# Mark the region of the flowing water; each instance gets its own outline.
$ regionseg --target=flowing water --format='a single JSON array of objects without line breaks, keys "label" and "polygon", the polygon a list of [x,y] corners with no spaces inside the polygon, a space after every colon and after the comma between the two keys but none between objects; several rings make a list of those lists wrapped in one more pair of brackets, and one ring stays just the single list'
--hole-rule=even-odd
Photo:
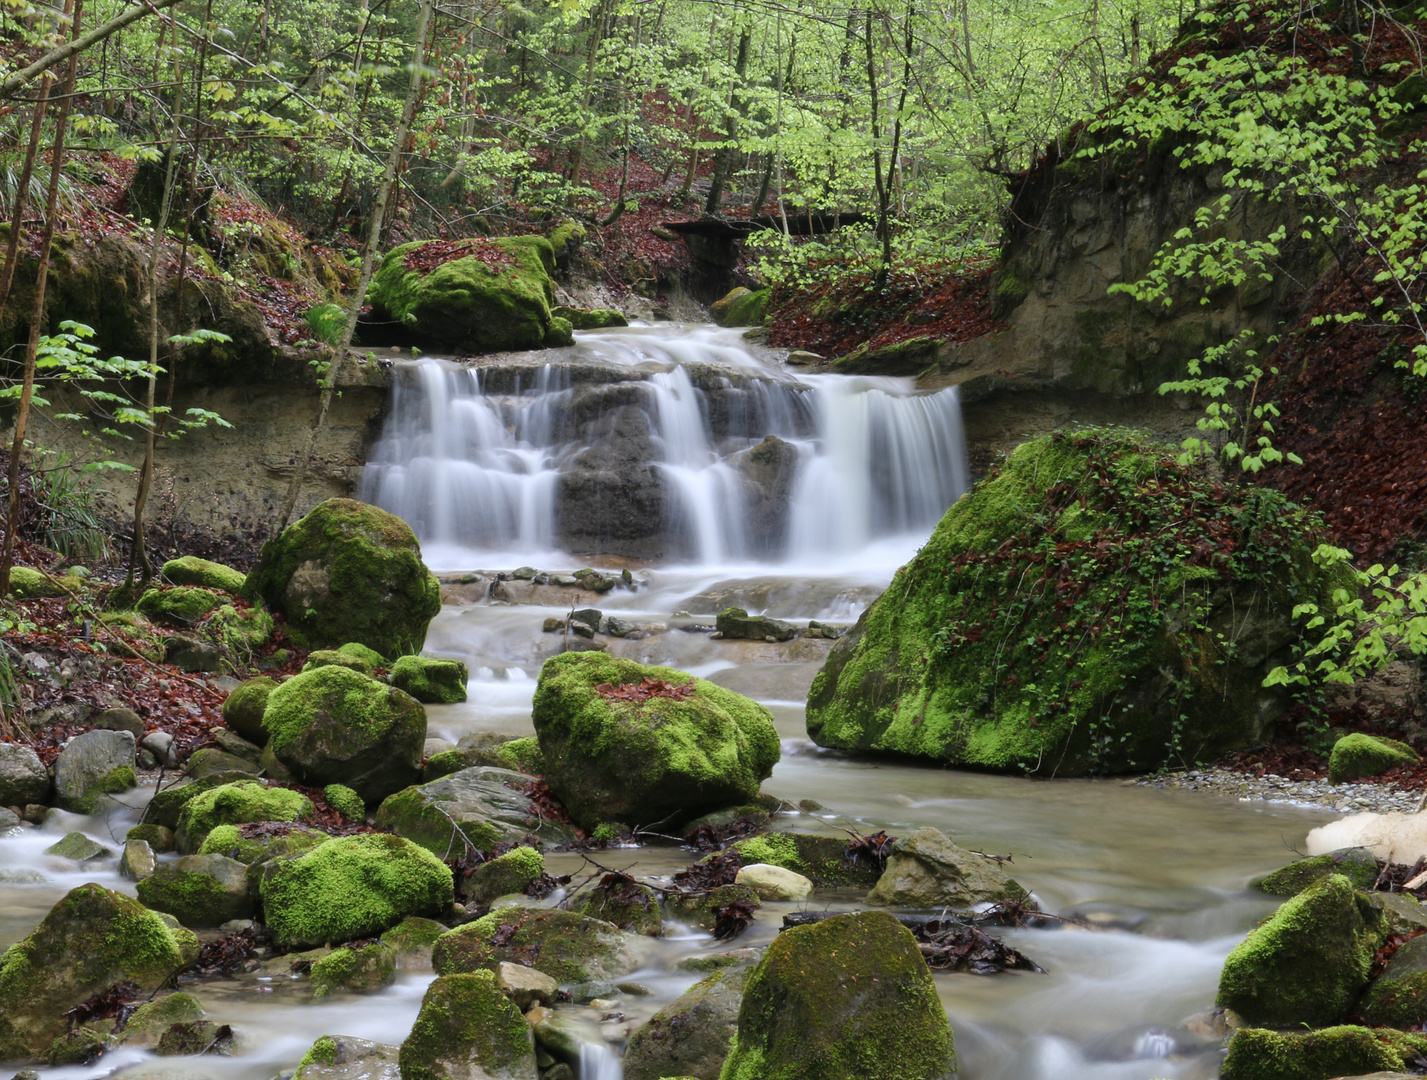
[{"label": "flowing water", "polygon": [[[692,671],[764,702],[776,716],[784,754],[764,790],[790,801],[813,800],[826,809],[784,816],[778,824],[801,829],[905,832],[930,824],[969,848],[1012,857],[1011,871],[1046,910],[1082,920],[1065,928],[995,931],[1046,968],[1046,974],[936,975],[955,1033],[964,1077],[973,1080],[1210,1080],[1218,1071],[1217,1040],[1193,1033],[1185,1019],[1212,1004],[1222,959],[1275,902],[1245,888],[1252,877],[1287,863],[1309,829],[1336,816],[1322,810],[1131,786],[1119,781],[1047,781],[977,774],[827,753],[805,739],[802,702],[831,642],[803,637],[782,645],[710,639],[711,614],[731,602],[792,620],[851,621],[910,555],[966,481],[954,396],[916,395],[898,381],[789,377],[747,352],[728,333],[638,330],[584,335],[573,356],[634,377],[666,485],[666,526],[691,540],[684,560],[640,568],[636,590],[617,589],[594,603],[649,630],[642,640],[611,640],[612,653]],[[403,370],[388,430],[369,470],[367,491],[417,526],[429,561],[442,571],[509,570],[525,562],[555,572],[587,562],[559,554],[561,472],[577,466],[580,449],[568,435],[576,384],[538,358],[514,372],[422,360]],[[324,1032],[399,1043],[413,1022],[431,972],[409,969],[380,994],[312,1000],[303,982],[247,976],[196,986],[212,1017],[239,1030],[239,1056],[164,1061],[138,1051],[117,1051],[89,1067],[43,1070],[59,1080],[107,1075],[265,1080],[290,1071],[313,1040]],[[519,605],[488,598],[489,578],[453,588],[428,637],[428,652],[465,659],[472,673],[467,704],[429,708],[430,734],[453,740],[480,729],[530,734],[530,705],[539,665],[563,645],[542,623],[569,611],[556,592],[536,589]],[[40,829],[0,836],[0,947],[26,934],[66,890],[90,880],[133,894],[112,857],[77,867],[42,853],[62,833],[78,828],[114,849],[139,810],[118,809],[101,818],[59,815]],[[697,979],[673,967],[685,955],[723,949],[705,933],[673,926],[637,980],[652,993],[619,999],[615,1012],[569,1007],[591,1034],[579,1064],[582,1080],[618,1080],[620,1047],[630,1031]],[[731,459],[773,433],[797,448],[788,502],[762,560],[751,560],[760,509]],[[675,846],[605,851],[600,861],[652,877],[672,873],[693,857]],[[766,943],[792,904],[767,904],[741,943]],[[589,873],[578,855],[549,856],[552,873]],[[855,894],[817,895],[815,907],[853,907]],[[718,365],[721,388],[696,366]],[[142,807],[143,791],[124,798]]]}]

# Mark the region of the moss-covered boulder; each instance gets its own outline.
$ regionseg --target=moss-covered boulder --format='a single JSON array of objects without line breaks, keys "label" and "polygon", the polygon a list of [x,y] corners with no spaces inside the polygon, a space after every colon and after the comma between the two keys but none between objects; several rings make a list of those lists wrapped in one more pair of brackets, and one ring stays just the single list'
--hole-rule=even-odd
[{"label": "moss-covered boulder", "polygon": [[65,1012],[120,982],[130,982],[147,991],[158,988],[185,962],[178,940],[157,914],[132,899],[92,883],[75,888],[59,901],[30,935],[5,950],[0,965],[0,1061],[44,1058],[52,1042],[69,1030]]},{"label": "moss-covered boulder", "polygon": [[846,356],[838,358],[833,364],[834,372],[847,375],[872,375],[914,377],[937,363],[941,342],[936,338],[921,336],[874,348],[868,348],[865,344]]},{"label": "moss-covered boulder", "polygon": [[761,908],[762,900],[749,885],[736,883],[701,892],[685,893],[670,891],[665,894],[664,908],[667,918],[710,930],[714,929],[719,921],[719,910],[735,902],[753,909]]},{"label": "moss-covered boulder", "polygon": [[718,1080],[732,1038],[736,1031],[740,1005],[750,968],[735,965],[717,969],[655,1015],[632,1035],[624,1058],[624,1080],[660,1080],[667,1077],[690,1077],[699,1080]]},{"label": "moss-covered boulder", "polygon": [[138,841],[147,843],[154,852],[161,853],[172,852],[175,847],[175,839],[173,830],[160,825],[148,824],[142,824],[131,827],[126,833],[125,838],[126,842]]},{"label": "moss-covered boulder", "polygon": [[659,937],[662,932],[662,916],[658,896],[652,888],[616,875],[607,876],[579,894],[570,905],[571,909],[590,917],[610,923],[623,930],[650,937]]},{"label": "moss-covered boulder", "polygon": [[1206,472],[1177,464],[1173,450],[1132,432],[1094,429],[1046,436],[1020,446],[999,469],[951,507],[926,545],[895,577],[891,586],[836,643],[808,694],[807,731],[820,746],[915,755],[953,764],[1058,775],[1123,772],[1206,758],[1255,742],[1288,705],[1283,691],[1262,685],[1272,667],[1290,661],[1301,630],[1293,608],[1308,601],[1328,606],[1343,572],[1319,567],[1311,557],[1321,534],[1317,519],[1265,486],[1220,484]]},{"label": "moss-covered boulder", "polygon": [[392,666],[388,676],[391,684],[405,691],[420,702],[446,704],[464,702],[467,698],[466,684],[469,678],[468,668],[462,661],[411,655],[398,658]]},{"label": "moss-covered boulder", "polygon": [[410,787],[387,798],[378,809],[374,819],[379,828],[389,829],[425,847],[442,859],[457,857],[468,848],[485,851],[504,841],[519,843],[531,836],[552,845],[570,842],[574,835],[568,827],[545,820],[531,798],[517,790],[531,781],[528,775],[496,767],[471,767],[422,785]]},{"label": "moss-covered boulder", "polygon": [[199,850],[210,831],[218,826],[257,822],[294,822],[310,817],[314,809],[310,800],[299,792],[284,788],[267,786],[257,779],[247,779],[219,785],[197,794],[186,802],[179,813],[175,840],[180,853],[192,853]]},{"label": "moss-covered boulder", "polygon": [[720,326],[731,327],[757,326],[763,323],[771,293],[769,289],[753,291],[739,285],[719,300],[710,305],[710,312],[715,322]]},{"label": "moss-covered boulder", "polygon": [[614,925],[570,911],[505,907],[453,930],[439,938],[433,949],[433,965],[438,974],[466,973],[483,970],[494,971],[502,961],[532,965],[565,983],[617,979],[639,968],[649,953],[644,938],[619,930]]},{"label": "moss-covered boulder", "polygon": [[544,237],[519,236],[485,240],[416,242],[396,247],[383,258],[368,293],[377,318],[398,322],[413,342],[469,352],[539,349],[545,344],[552,318],[554,250]]},{"label": "moss-covered boulder", "polygon": [[137,1008],[124,1026],[121,1037],[124,1045],[131,1048],[150,1049],[155,1047],[163,1033],[175,1023],[190,1023],[208,1018],[206,1011],[197,997],[185,992],[177,992],[146,1002]]},{"label": "moss-covered boulder", "polygon": [[538,739],[534,737],[523,737],[508,741],[495,748],[496,758],[504,767],[533,775],[543,775],[545,767]]},{"label": "moss-covered boulder", "polygon": [[65,589],[39,570],[31,567],[12,566],[8,594],[13,599],[51,598],[65,595]]},{"label": "moss-covered boulder", "polygon": [[399,837],[383,834],[363,834],[331,839],[304,854],[266,864],[259,889],[265,921],[279,943],[286,946],[343,942],[380,934],[410,915],[433,917],[444,913],[453,900],[453,875],[448,867],[426,850]]},{"label": "moss-covered boulder", "polygon": [[401,1080],[398,1062],[399,1047],[346,1036],[325,1035],[318,1038],[300,1061],[295,1080]]},{"label": "moss-covered boulder", "polygon": [[962,848],[936,829],[923,828],[895,842],[884,872],[865,900],[871,906],[920,909],[971,908],[978,904],[1005,901],[1028,903],[1031,896],[995,861]]},{"label": "moss-covered boulder", "polygon": [[619,311],[612,309],[580,309],[563,306],[558,306],[552,309],[552,316],[565,318],[571,325],[574,330],[587,330],[626,327],[629,325],[627,318]]},{"label": "moss-covered boulder", "polygon": [[1392,956],[1384,970],[1371,983],[1358,1006],[1358,1013],[1369,1024],[1405,1028],[1419,1028],[1427,1019],[1427,937],[1414,937],[1404,942]]},{"label": "moss-covered boulder", "polygon": [[315,786],[342,784],[351,788],[366,802],[378,802],[418,779],[426,732],[426,715],[422,705],[403,691],[341,666],[324,666],[296,675],[273,690],[268,697],[263,721],[273,755],[300,782]]},{"label": "moss-covered boulder", "polygon": [[272,638],[275,628],[273,616],[259,604],[241,607],[226,603],[214,611],[203,625],[204,631],[234,657],[251,659],[253,651],[268,643]]},{"label": "moss-covered boulder", "polygon": [[1398,1074],[1409,1068],[1415,1060],[1427,1055],[1427,1036],[1356,1026],[1336,1026],[1317,1031],[1285,1033],[1253,1028],[1242,1029],[1234,1033],[1219,1074],[1222,1080],[1331,1080],[1338,1077],[1364,1077],[1370,1074],[1389,1073]]},{"label": "moss-covered boulder", "polygon": [[1305,857],[1251,882],[1252,886],[1271,895],[1286,897],[1294,896],[1319,880],[1332,874],[1344,875],[1358,889],[1370,889],[1379,874],[1379,867],[1375,856],[1365,848],[1355,847],[1342,849],[1322,855]]},{"label": "moss-covered boulder", "polygon": [[310,973],[314,996],[323,997],[335,991],[346,991],[356,993],[371,993],[394,981],[397,955],[395,948],[380,941],[369,942],[336,949],[313,963]]},{"label": "moss-covered boulder", "polygon": [[952,1033],[928,968],[911,933],[886,912],[863,912],[834,916],[817,923],[786,930],[771,943],[748,979],[734,1036],[720,1076],[725,1080],[937,1080],[950,1076],[957,1066]]},{"label": "moss-covered boulder", "polygon": [[1335,785],[1348,780],[1379,775],[1393,766],[1415,764],[1420,758],[1410,746],[1395,740],[1358,733],[1351,733],[1337,740],[1332,747],[1329,764],[1329,782]]},{"label": "moss-covered boulder", "polygon": [[245,573],[219,563],[190,556],[170,560],[162,565],[161,573],[165,579],[177,586],[193,586],[236,594],[241,590],[246,577]]},{"label": "moss-covered boulder", "polygon": [[352,788],[339,784],[332,784],[323,788],[323,794],[329,806],[349,821],[360,822],[366,818],[366,807],[361,797]]},{"label": "moss-covered boulder", "polygon": [[141,823],[171,830],[177,830],[183,807],[191,800],[204,792],[226,784],[253,780],[253,776],[245,772],[234,770],[226,773],[206,776],[200,779],[165,786],[156,792],[146,808]]},{"label": "moss-covered boulder", "polygon": [[781,748],[769,711],[749,699],[709,682],[669,668],[648,666],[599,652],[567,652],[545,661],[534,697],[533,718],[548,783],[576,820],[588,827],[614,821],[635,825],[698,815],[723,806],[751,801],[779,758]]},{"label": "moss-covered boulder", "polygon": [[328,666],[339,666],[369,676],[373,674],[373,666],[367,659],[339,650],[326,649],[311,651],[301,671],[305,672]]},{"label": "moss-covered boulder", "polygon": [[229,693],[222,706],[222,717],[227,726],[244,739],[257,745],[265,745],[268,736],[261,723],[268,696],[279,684],[276,680],[265,675],[244,681]]},{"label": "moss-covered boulder", "polygon": [[507,1080],[537,1080],[534,1040],[530,1024],[502,991],[491,971],[439,976],[428,988],[412,1031],[401,1046],[399,1058],[402,1080],[474,1080],[485,1077]]},{"label": "moss-covered boulder", "polygon": [[850,857],[846,838],[791,832],[774,832],[736,842],[733,846],[744,865],[767,864],[791,870],[824,887],[872,888],[883,876],[883,868],[876,860],[865,856]]},{"label": "moss-covered boulder", "polygon": [[150,589],[143,594],[135,605],[137,611],[154,622],[179,627],[194,627],[207,615],[224,604],[223,598],[210,590],[194,586],[181,586],[168,589]]},{"label": "moss-covered boulder", "polygon": [[170,914],[188,927],[216,927],[230,920],[250,918],[254,912],[254,905],[248,891],[247,866],[243,863],[219,854],[198,854],[184,857],[158,867],[154,873],[137,882],[136,888],[140,901],[150,908]]},{"label": "moss-covered boulder", "polygon": [[544,860],[540,852],[530,846],[521,846],[497,857],[483,862],[463,878],[458,885],[458,892],[463,900],[469,904],[486,905],[501,897],[516,893],[523,893],[530,884],[540,878],[544,871]]},{"label": "moss-covered boulder", "polygon": [[1279,1027],[1322,1026],[1341,1022],[1368,982],[1373,958],[1388,929],[1382,906],[1369,895],[1355,890],[1348,878],[1333,874],[1284,902],[1273,916],[1254,929],[1229,955],[1221,973],[1217,1003],[1234,1011],[1249,1024]]},{"label": "moss-covered boulder", "polygon": [[422,561],[419,546],[412,530],[399,518],[379,508],[348,499],[333,499],[323,502],[264,546],[260,561],[245,581],[243,596],[263,599],[270,608],[283,614],[293,639],[311,649],[356,641],[387,658],[421,651],[429,622],[441,608],[439,582]]},{"label": "moss-covered boulder", "polygon": [[257,863],[268,858],[294,854],[314,847],[328,839],[328,834],[315,829],[296,825],[281,831],[275,830],[271,822],[262,822],[254,825],[225,824],[214,827],[204,839],[198,851],[200,855],[222,855],[246,865]]}]

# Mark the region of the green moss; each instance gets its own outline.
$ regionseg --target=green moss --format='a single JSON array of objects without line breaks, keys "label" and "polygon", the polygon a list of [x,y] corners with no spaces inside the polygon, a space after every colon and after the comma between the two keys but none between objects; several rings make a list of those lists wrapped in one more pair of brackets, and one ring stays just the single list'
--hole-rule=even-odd
[{"label": "green moss", "polygon": [[583,225],[574,221],[565,221],[555,227],[549,234],[549,242],[551,246],[553,257],[558,260],[567,257],[573,248],[578,246],[586,237],[586,231]]},{"label": "green moss", "polygon": [[244,867],[236,861],[219,854],[189,857],[161,865],[156,872],[136,882],[136,893],[146,906],[172,915],[185,925],[203,927],[220,925],[227,920],[250,917],[253,905],[247,894]]},{"label": "green moss", "polygon": [[392,666],[389,675],[390,683],[408,693],[420,702],[445,704],[462,702],[467,699],[467,683],[469,676],[467,667],[462,661],[409,655],[399,657]]},{"label": "green moss", "polygon": [[366,815],[366,807],[360,796],[350,788],[339,784],[325,786],[323,793],[329,806],[349,821],[360,822],[364,820]]},{"label": "green moss", "polygon": [[597,842],[607,843],[619,841],[631,835],[630,827],[621,822],[602,822],[594,828],[591,834],[592,839]]},{"label": "green moss", "polygon": [[152,824],[142,824],[130,828],[125,835],[125,840],[140,840],[148,843],[154,852],[161,853],[173,850],[174,844],[174,835],[171,829]]},{"label": "green moss", "polygon": [[226,773],[215,774],[183,784],[167,787],[155,793],[144,813],[143,822],[172,830],[177,828],[182,809],[192,799],[205,792],[232,782],[249,781],[253,778],[248,774],[233,771]]},{"label": "green moss", "polygon": [[936,363],[940,352],[941,340],[931,337],[919,336],[872,349],[862,346],[850,354],[834,361],[833,370],[839,374],[861,374],[911,377],[918,375]]},{"label": "green moss", "polygon": [[119,794],[137,786],[137,777],[133,767],[125,765],[116,768],[98,778],[79,795],[69,797],[64,800],[66,808],[75,813],[86,814],[97,814],[106,807],[107,801],[103,796]]},{"label": "green moss", "polygon": [[422,340],[478,351],[538,349],[544,344],[551,320],[549,310],[553,297],[554,249],[542,236],[505,237],[484,242],[484,250],[496,250],[488,263],[480,252],[446,262],[427,272],[406,269],[403,259],[427,242],[418,242],[397,247],[386,255],[373,278],[369,295],[374,306]]},{"label": "green moss", "polygon": [[599,882],[577,896],[570,908],[593,918],[613,924],[622,930],[650,937],[658,937],[662,934],[663,922],[658,896],[651,887],[640,884],[630,888],[619,883],[607,887]]},{"label": "green moss", "polygon": [[1417,1057],[1427,1054],[1427,1037],[1389,1030],[1350,1026],[1338,1026],[1305,1033],[1282,1033],[1259,1029],[1243,1029],[1234,1033],[1229,1043],[1228,1053],[1220,1070],[1221,1080],[1323,1080],[1343,1076],[1361,1076],[1372,1073],[1405,1071]]},{"label": "green moss", "polygon": [[852,861],[847,858],[847,842],[842,839],[803,833],[775,832],[739,841],[733,845],[745,865],[764,863],[794,871],[823,886],[869,888],[876,884],[881,872],[874,864],[866,861]]},{"label": "green moss", "polygon": [[1374,954],[1387,932],[1383,909],[1367,894],[1356,892],[1347,877],[1333,874],[1284,902],[1275,914],[1254,930],[1229,954],[1221,974],[1217,1004],[1234,1010],[1249,1023],[1288,1027],[1304,1024],[1318,1026],[1340,1022],[1367,983]]},{"label": "green moss", "polygon": [[543,342],[546,347],[553,348],[568,347],[574,345],[573,326],[566,318],[552,315]]},{"label": "green moss", "polygon": [[395,980],[396,952],[391,946],[379,942],[365,944],[359,948],[347,947],[336,949],[313,964],[311,970],[311,980],[316,998],[326,996],[335,990],[345,990],[357,993],[371,993]]},{"label": "green moss", "polygon": [[500,764],[505,767],[535,775],[541,775],[545,769],[538,739],[534,737],[521,737],[507,742],[496,748],[495,754]]},{"label": "green moss", "polygon": [[299,1074],[306,1066],[314,1064],[328,1066],[335,1064],[337,1053],[337,1044],[331,1036],[325,1035],[318,1038],[303,1056],[298,1066]]},{"label": "green moss", "polygon": [[178,586],[193,586],[237,594],[242,588],[246,575],[242,572],[218,563],[190,556],[167,561],[163,566],[161,572],[164,578]]},{"label": "green moss", "polygon": [[1329,782],[1335,785],[1351,779],[1375,776],[1396,765],[1415,764],[1419,757],[1411,747],[1395,740],[1353,732],[1337,740],[1332,749],[1329,766]]},{"label": "green moss", "polygon": [[245,780],[217,786],[196,795],[185,804],[179,814],[177,831],[180,850],[198,849],[211,830],[220,825],[269,821],[294,822],[311,817],[314,807],[302,793],[283,788],[267,787],[258,780]]},{"label": "green moss", "polygon": [[199,855],[221,854],[247,864],[253,861],[263,852],[265,845],[260,841],[243,839],[236,824],[223,824],[214,828],[207,834],[198,850]]},{"label": "green moss", "polygon": [[1325,876],[1336,873],[1347,877],[1356,889],[1370,889],[1379,874],[1378,865],[1372,853],[1362,848],[1349,848],[1327,854],[1300,859],[1252,883],[1253,887],[1272,895],[1287,897],[1296,895]]},{"label": "green moss", "polygon": [[222,706],[222,717],[227,726],[242,737],[257,744],[264,744],[267,738],[262,722],[269,694],[280,684],[274,679],[265,675],[245,681],[229,693]]},{"label": "green moss", "polygon": [[154,621],[184,627],[194,626],[207,614],[223,605],[223,598],[208,589],[186,586],[167,589],[151,589],[142,595],[136,605],[136,611]]},{"label": "green moss", "polygon": [[299,857],[270,863],[261,881],[260,892],[267,925],[283,946],[346,941],[383,932],[408,915],[434,916],[443,913],[453,900],[452,871],[428,851],[401,838],[384,834],[364,834],[331,839]]},{"label": "green moss", "polygon": [[730,299],[721,310],[719,320],[720,325],[731,327],[759,326],[763,324],[771,294],[770,288],[754,291],[747,291]]},{"label": "green moss", "polygon": [[460,853],[466,845],[481,851],[489,850],[505,838],[502,830],[487,821],[469,819],[454,821],[450,815],[433,803],[419,787],[413,786],[396,793],[382,802],[375,817],[378,827],[391,829],[444,859]]},{"label": "green moss", "polygon": [[534,1041],[530,1025],[501,990],[493,974],[483,971],[439,977],[428,987],[412,1031],[400,1048],[399,1061],[402,1080],[452,1080],[472,1074],[471,1062],[475,1062],[477,1071],[491,1076],[534,1075]]},{"label": "green moss", "polygon": [[569,910],[504,907],[442,935],[433,949],[433,966],[439,975],[496,969],[500,962],[529,963],[562,982],[579,982],[616,977],[626,974],[638,967],[638,957],[632,950],[633,935],[622,934],[610,924]]},{"label": "green moss", "polygon": [[[302,672],[281,684],[269,694],[262,724],[270,737],[272,749],[280,756],[307,734],[318,712],[340,717],[343,729],[369,736],[380,736],[394,723],[413,719],[418,710],[424,733],[424,710],[414,703],[412,708],[401,710],[402,715],[394,716],[391,690],[368,676],[340,665],[327,665]],[[410,700],[398,691],[397,705]]]},{"label": "green moss", "polygon": [[302,670],[305,673],[322,667],[333,666],[345,668],[366,676],[371,676],[373,668],[370,662],[363,658],[338,650],[318,650],[311,653]]},{"label": "green moss", "polygon": [[1343,575],[1318,568],[1310,556],[1321,534],[1318,519],[1265,486],[1220,484],[1205,473],[1177,464],[1171,450],[1133,432],[1091,429],[1037,439],[1020,446],[999,469],[951,507],[928,542],[832,651],[809,691],[808,734],[822,746],[909,754],[960,765],[1066,775],[1137,770],[1204,759],[1257,740],[1288,699],[1261,684],[1300,629],[1291,616],[1296,603],[1329,603]]},{"label": "green moss", "polygon": [[229,652],[239,656],[246,655],[271,641],[275,626],[272,616],[259,604],[241,609],[225,604],[217,609],[204,625],[207,632]]},{"label": "green moss", "polygon": [[12,566],[8,596],[17,599],[55,597],[64,595],[64,590],[52,582],[49,577],[37,569],[21,566]]},{"label": "green moss", "polygon": [[533,847],[522,846],[479,865],[462,884],[463,895],[468,902],[485,905],[503,896],[524,892],[529,884],[539,878],[544,871],[543,855]]},{"label": "green moss", "polygon": [[416,917],[407,917],[398,925],[382,934],[381,940],[393,948],[399,956],[425,952],[429,955],[430,950],[438,938],[447,931],[447,927],[431,919]]},{"label": "green moss", "polygon": [[189,993],[177,992],[145,1003],[135,1010],[124,1027],[122,1037],[125,1043],[156,1041],[161,1032],[174,1023],[189,1023],[206,1018],[207,1014],[198,998]]},{"label": "green moss", "polygon": [[574,330],[588,330],[625,327],[629,325],[628,321],[621,312],[611,309],[592,309],[586,310],[560,306],[552,309],[552,317],[560,317],[568,320]]},{"label": "green moss", "polygon": [[373,669],[387,667],[387,661],[381,654],[359,642],[348,642],[339,647],[337,652],[365,660]]},{"label": "green moss", "polygon": [[[693,816],[726,805],[752,801],[782,751],[770,712],[750,699],[709,682],[666,667],[648,666],[598,652],[568,652],[552,657],[543,665],[534,699],[533,716],[547,781],[576,820],[589,826],[610,820],[642,825],[678,814]],[[607,683],[615,687],[649,680],[694,688],[687,697],[655,696],[641,702],[606,698],[596,688]]]}]

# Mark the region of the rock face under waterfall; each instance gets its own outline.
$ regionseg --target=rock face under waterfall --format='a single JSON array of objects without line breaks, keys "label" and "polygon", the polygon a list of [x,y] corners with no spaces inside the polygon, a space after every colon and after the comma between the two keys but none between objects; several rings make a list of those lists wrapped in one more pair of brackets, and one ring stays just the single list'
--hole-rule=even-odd
[{"label": "rock face under waterfall", "polygon": [[1140,770],[1203,759],[1255,742],[1288,705],[1285,694],[1261,685],[1270,669],[1289,660],[1302,628],[1292,615],[1295,604],[1311,601],[1326,607],[1344,577],[1311,561],[1320,530],[1316,519],[1275,492],[1249,485],[1231,489],[1175,462],[1172,449],[1119,429],[1089,430],[1027,442],[995,473],[950,509],[927,544],[837,644],[810,689],[807,718],[809,736],[823,746],[911,754],[955,764],[1059,775]]}]

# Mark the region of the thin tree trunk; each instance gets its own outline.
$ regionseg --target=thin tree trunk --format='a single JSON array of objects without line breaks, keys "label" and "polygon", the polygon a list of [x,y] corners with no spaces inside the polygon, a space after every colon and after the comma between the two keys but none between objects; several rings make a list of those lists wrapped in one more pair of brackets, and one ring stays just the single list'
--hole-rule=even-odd
[{"label": "thin tree trunk", "polygon": [[[64,144],[76,75],[78,49],[69,53],[69,62],[58,111],[46,205],[46,218],[40,244],[35,295],[24,365],[21,396],[16,415],[8,472],[8,501],[3,549],[0,553],[0,597],[8,593],[17,539],[20,503],[19,476],[34,385],[39,341],[44,315],[49,262],[58,211],[58,188],[64,161]],[[83,0],[74,0],[71,36],[78,37],[82,16]]]},{"label": "thin tree trunk", "polygon": [[734,69],[734,78],[730,89],[726,127],[726,142],[715,151],[714,166],[709,193],[705,203],[705,214],[716,214],[719,210],[735,153],[742,100],[741,94],[751,43],[751,23],[745,23],[739,38]]},{"label": "thin tree trunk", "polygon": [[129,9],[110,21],[60,47],[55,48],[25,68],[0,81],[0,98],[8,97],[21,87],[52,67],[64,61],[142,17],[177,4],[181,0],[152,0],[152,2]]},{"label": "thin tree trunk", "polygon": [[49,82],[45,81],[35,102],[32,125],[15,200],[10,232],[7,243],[3,278],[0,282],[0,310],[5,309],[19,257],[19,244],[23,229],[24,214],[48,101]]},{"label": "thin tree trunk", "polygon": [[317,443],[324,429],[335,387],[349,352],[361,308],[374,271],[375,259],[391,195],[420,94],[427,37],[435,0],[422,0],[417,23],[411,77],[403,109],[383,174],[364,251],[360,276],[352,301],[342,339],[336,349],[323,384],[318,414],[307,445],[300,459],[282,506],[273,535],[281,533],[290,519]]},{"label": "thin tree trunk", "polygon": [[583,83],[580,114],[581,132],[576,146],[572,154],[569,173],[570,190],[567,197],[567,205],[573,204],[582,169],[587,139],[587,131],[597,55],[603,36],[608,0],[601,0],[591,17],[591,26],[586,58],[586,69]]}]

